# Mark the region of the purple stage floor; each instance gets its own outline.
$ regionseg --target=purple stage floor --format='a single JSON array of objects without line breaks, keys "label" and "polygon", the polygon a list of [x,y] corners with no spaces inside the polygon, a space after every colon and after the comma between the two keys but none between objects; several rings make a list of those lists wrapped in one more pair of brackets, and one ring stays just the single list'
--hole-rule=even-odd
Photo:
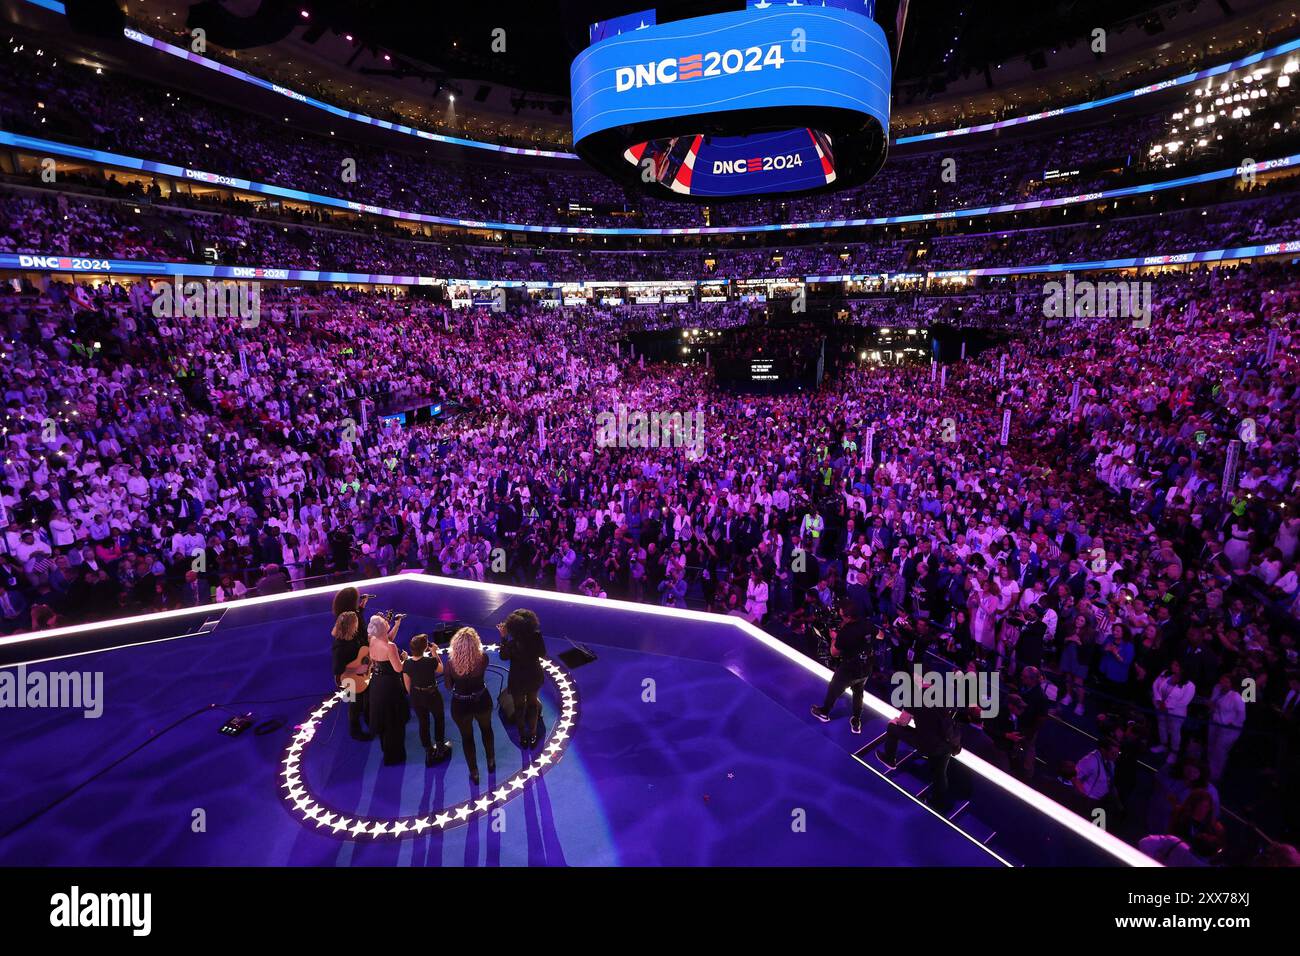
[{"label": "purple stage floor", "polygon": [[[1024,860],[934,814],[854,753],[883,730],[884,718],[870,714],[862,737],[849,734],[846,700],[829,726],[812,720],[807,708],[824,693],[824,679],[789,652],[723,620],[640,611],[625,605],[571,603],[556,596],[404,578],[367,586],[380,595],[373,607],[407,610],[403,638],[451,620],[464,621],[495,639],[493,624],[515,607],[530,606],[540,615],[552,660],[578,640],[596,652],[596,661],[564,672],[576,690],[576,720],[546,766],[511,786],[526,757],[496,717],[498,773],[472,792],[453,723],[447,727],[457,751],[450,760],[426,771],[413,719],[408,725],[408,764],[382,767],[379,746],[350,739],[343,705],[328,708],[296,757],[301,789],[286,799],[283,764],[296,731],[329,698],[329,593],[234,606],[210,633],[160,641],[198,629],[205,612],[5,646],[7,663],[61,655],[29,670],[103,672],[104,712],[97,720],[66,709],[1,710],[0,865],[1003,865]],[[1114,859],[1012,797],[1000,795],[1002,812],[1044,827],[1057,853],[1045,862],[1115,863]],[[472,799],[467,817],[399,836],[333,830],[340,821],[431,819]],[[217,731],[229,716],[251,711],[256,721],[282,720],[279,729],[227,738]],[[555,734],[561,699],[553,681],[544,693],[546,731]],[[302,816],[316,802],[335,814],[326,824]],[[64,658],[72,648],[130,644]],[[505,677],[500,665],[488,677],[494,693]]]}]

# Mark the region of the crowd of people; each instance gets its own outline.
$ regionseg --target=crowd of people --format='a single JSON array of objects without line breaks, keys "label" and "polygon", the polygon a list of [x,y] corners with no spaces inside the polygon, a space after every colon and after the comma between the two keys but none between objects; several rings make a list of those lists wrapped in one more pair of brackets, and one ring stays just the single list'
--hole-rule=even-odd
[{"label": "crowd of people", "polygon": [[776,247],[727,246],[646,251],[448,244],[425,237],[387,235],[304,224],[285,225],[264,220],[60,193],[49,194],[0,190],[0,251],[182,262],[213,262],[229,265],[447,278],[529,281],[586,280],[736,280],[750,278],[792,278],[1012,266],[1176,254],[1292,240],[1300,233],[1292,192],[1276,192],[1210,207],[1040,228],[952,234]]},{"label": "crowd of people", "polygon": [[[759,396],[719,392],[707,366],[634,360],[618,338],[616,313],[593,310],[454,311],[418,298],[345,291],[266,295],[257,328],[214,317],[157,317],[143,286],[23,288],[4,295],[3,555],[0,629],[17,632],[136,610],[154,611],[288,589],[339,575],[375,576],[404,568],[738,614],[818,654],[819,620],[850,602],[881,627],[880,655],[897,663],[920,650],[1003,672],[1020,702],[981,730],[1013,770],[1033,771],[1035,722],[1048,707],[1039,684],[1055,688],[1050,706],[1082,716],[1093,701],[1108,714],[1141,704],[1157,714],[1127,752],[1160,753],[1175,777],[1191,762],[1208,785],[1263,760],[1253,732],[1295,736],[1300,515],[1294,344],[1297,292],[1282,265],[1158,275],[1149,329],[1078,322],[951,367],[941,384],[928,367],[842,366],[815,391]],[[704,456],[673,447],[606,447],[595,440],[595,413],[616,407],[704,413]],[[433,397],[455,399],[460,413],[422,426],[385,426],[379,414]],[[1125,800],[1119,780],[1074,768],[1068,780],[1087,799]],[[1236,479],[1223,486],[1224,455],[1240,440]],[[1003,409],[1014,410],[1008,445],[1000,444]],[[1086,765],[1114,766],[1105,752]]]},{"label": "crowd of people", "polygon": [[[1102,806],[1165,862],[1219,860],[1227,840],[1221,795],[1240,800],[1269,780],[1279,828],[1294,834],[1300,727],[1300,395],[1295,347],[1300,296],[1289,262],[1153,273],[1150,318],[1048,318],[1042,277],[983,281],[945,291],[879,292],[838,305],[849,325],[984,327],[1013,335],[948,367],[854,361],[854,350],[825,351],[817,323],[774,333],[760,301],[654,303],[645,307],[454,308],[416,293],[264,286],[258,322],[158,306],[150,284],[9,281],[0,294],[0,635],[138,612],[190,607],[409,569],[736,615],[830,663],[851,631],[877,680],[923,659],[999,676],[1009,692],[997,715],[959,714],[965,745],[1083,812]],[[221,212],[114,181],[101,198],[12,184],[0,196],[0,251],[468,278],[678,280],[915,272],[1177,253],[1297,238],[1290,183],[1233,184],[1231,201],[1171,210],[1136,202],[1092,219],[988,231],[955,221],[865,241],[645,249],[446,243],[439,234],[242,207]],[[589,174],[450,163],[299,132],[186,95],[9,50],[0,90],[5,127],[401,209],[541,223],[700,225],[700,209],[648,202]],[[866,191],[731,205],[710,213],[713,225],[964,208],[1134,182],[1171,163],[1145,148],[1166,122],[1148,117],[993,148],[955,151],[958,189],[941,177],[941,154],[893,160]],[[684,345],[678,361],[648,361],[632,334],[726,331],[706,352],[730,364],[773,354],[826,370],[814,387],[755,393],[720,386],[717,368]],[[698,417],[700,442],[607,442],[598,438],[600,416],[617,408]],[[1084,753],[1051,752],[1038,735],[1052,717],[1088,726],[1100,741]],[[1270,107],[1197,159],[1213,165],[1267,121],[1281,143],[1296,121]],[[1086,153],[1093,160],[1077,175],[1046,179],[1043,171]],[[1153,794],[1139,785],[1139,762],[1158,765]],[[438,405],[433,420],[398,424],[402,413]],[[356,182],[338,176],[345,158],[357,160]],[[423,727],[429,761],[443,751]]]}]

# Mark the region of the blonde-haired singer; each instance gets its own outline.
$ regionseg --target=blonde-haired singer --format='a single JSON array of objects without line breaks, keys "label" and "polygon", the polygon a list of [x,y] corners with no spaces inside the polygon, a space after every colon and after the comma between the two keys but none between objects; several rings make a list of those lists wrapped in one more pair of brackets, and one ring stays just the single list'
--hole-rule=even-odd
[{"label": "blonde-haired singer", "polygon": [[411,713],[402,677],[404,655],[394,642],[404,614],[388,619],[385,615],[376,614],[368,620],[369,655],[372,665],[372,676],[369,690],[369,723],[372,731],[380,737],[384,763],[388,765],[404,763],[406,758],[405,741],[405,725]]},{"label": "blonde-haired singer", "polygon": [[484,681],[488,660],[477,633],[469,626],[457,631],[451,641],[445,680],[451,695],[451,715],[460,732],[463,749],[472,783],[477,785],[479,781],[473,732],[474,724],[478,724],[482,736],[488,774],[495,773],[495,756],[492,723],[492,699]]}]

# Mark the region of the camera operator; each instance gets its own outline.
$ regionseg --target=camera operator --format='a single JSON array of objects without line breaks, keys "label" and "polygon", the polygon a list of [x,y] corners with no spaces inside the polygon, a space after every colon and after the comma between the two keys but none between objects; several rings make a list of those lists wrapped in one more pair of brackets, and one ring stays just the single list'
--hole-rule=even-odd
[{"label": "camera operator", "polygon": [[842,607],[843,624],[833,632],[830,652],[834,667],[834,672],[829,682],[826,696],[822,704],[811,708],[812,715],[822,722],[828,722],[835,703],[847,688],[852,690],[852,712],[850,727],[853,734],[861,734],[864,684],[870,675],[871,666],[869,642],[870,625],[865,621],[855,601],[846,601]]}]

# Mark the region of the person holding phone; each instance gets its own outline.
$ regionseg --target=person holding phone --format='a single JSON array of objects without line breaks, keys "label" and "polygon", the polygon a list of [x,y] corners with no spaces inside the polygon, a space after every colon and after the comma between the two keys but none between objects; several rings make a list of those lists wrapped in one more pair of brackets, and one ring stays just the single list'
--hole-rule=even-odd
[{"label": "person holding phone", "polygon": [[513,700],[514,714],[521,747],[528,749],[537,744],[537,725],[541,714],[540,690],[544,681],[544,671],[540,662],[546,655],[539,619],[532,610],[518,609],[497,626],[502,639],[500,657],[510,662],[507,689]]},{"label": "person holding phone", "polygon": [[[403,680],[419,726],[420,739],[426,754],[426,767],[431,767],[450,756],[453,747],[445,737],[445,721],[442,696],[439,691],[438,680],[444,669],[436,647],[432,653],[427,653],[429,646],[428,635],[420,634],[411,638],[409,655],[403,665]],[[430,716],[433,720],[433,735],[430,734]]]}]

